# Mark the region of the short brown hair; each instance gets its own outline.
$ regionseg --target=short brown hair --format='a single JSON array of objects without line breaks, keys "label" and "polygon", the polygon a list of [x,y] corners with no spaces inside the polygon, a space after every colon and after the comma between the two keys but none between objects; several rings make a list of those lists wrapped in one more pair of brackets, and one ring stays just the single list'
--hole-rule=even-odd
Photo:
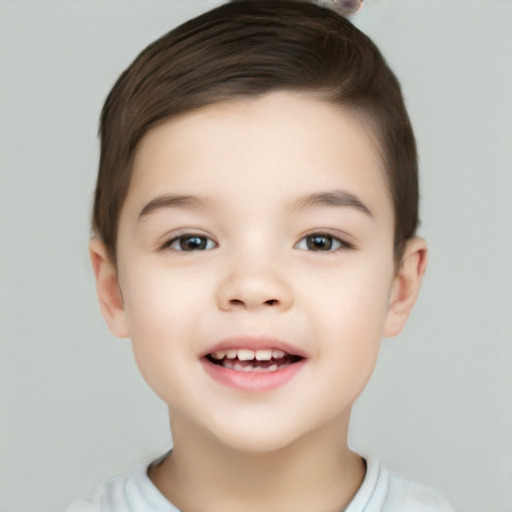
[{"label": "short brown hair", "polygon": [[395,213],[395,256],[399,261],[405,241],[414,235],[418,222],[418,169],[415,139],[397,80],[373,42],[347,20],[331,10],[308,3],[285,0],[239,0],[221,6],[183,24],[149,45],[121,75],[108,96],[102,111],[100,126],[101,148],[99,170],[93,210],[93,230],[104,242],[113,262],[116,262],[116,240],[120,212],[129,189],[134,153],[142,137],[159,123],[202,107],[231,99],[254,97],[278,90],[310,92],[331,103],[348,107],[368,121],[368,130],[374,132],[379,143]]}]

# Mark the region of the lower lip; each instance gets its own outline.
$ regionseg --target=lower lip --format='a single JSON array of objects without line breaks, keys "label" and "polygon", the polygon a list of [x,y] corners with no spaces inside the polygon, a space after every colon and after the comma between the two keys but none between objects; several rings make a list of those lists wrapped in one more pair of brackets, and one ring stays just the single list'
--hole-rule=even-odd
[{"label": "lower lip", "polygon": [[270,391],[281,387],[288,383],[304,366],[305,359],[285,366],[274,371],[264,372],[247,372],[230,369],[217,364],[212,363],[207,359],[203,357],[202,361],[205,369],[209,376],[222,385],[242,391],[251,392],[257,392]]}]

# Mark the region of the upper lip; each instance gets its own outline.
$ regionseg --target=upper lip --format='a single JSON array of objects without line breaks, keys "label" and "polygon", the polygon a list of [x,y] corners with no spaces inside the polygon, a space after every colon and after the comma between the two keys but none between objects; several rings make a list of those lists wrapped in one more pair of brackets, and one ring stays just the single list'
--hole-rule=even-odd
[{"label": "upper lip", "polygon": [[219,351],[230,349],[248,349],[254,351],[268,349],[274,349],[281,350],[287,354],[304,358],[309,357],[304,350],[277,337],[265,335],[244,334],[229,336],[224,338],[209,348],[201,356],[201,358]]}]

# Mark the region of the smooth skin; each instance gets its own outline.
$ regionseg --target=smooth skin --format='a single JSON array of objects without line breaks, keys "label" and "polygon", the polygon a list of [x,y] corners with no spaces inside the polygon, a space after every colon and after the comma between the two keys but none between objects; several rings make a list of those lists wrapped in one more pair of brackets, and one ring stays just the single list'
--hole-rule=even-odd
[{"label": "smooth skin", "polygon": [[[150,386],[168,405],[175,449],[164,462],[150,470],[150,477],[164,495],[181,510],[206,512],[299,511],[339,511],[349,503],[364,479],[365,462],[346,446],[351,407],[372,374],[382,337],[399,334],[416,300],[427,259],[426,243],[418,237],[409,241],[398,269],[393,256],[394,212],[379,151],[371,133],[351,113],[309,95],[281,91],[258,98],[217,104],[163,123],[146,134],[136,151],[132,182],[120,217],[116,266],[110,261],[101,240],[92,239],[90,249],[101,309],[111,331],[119,337],[131,337],[137,365]],[[306,356],[302,369],[287,383],[269,391],[245,391],[222,385],[205,372],[204,357],[218,342],[230,337],[281,340]]]}]

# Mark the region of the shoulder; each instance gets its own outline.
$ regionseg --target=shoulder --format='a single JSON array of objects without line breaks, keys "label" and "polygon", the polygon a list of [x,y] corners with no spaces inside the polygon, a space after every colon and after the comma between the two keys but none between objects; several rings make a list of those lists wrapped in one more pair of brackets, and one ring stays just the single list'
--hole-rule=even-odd
[{"label": "shoulder", "polygon": [[389,473],[388,482],[388,488],[381,512],[408,512],[412,511],[419,512],[455,512],[450,503],[446,500],[442,494],[430,487],[414,482],[394,473]]},{"label": "shoulder", "polygon": [[75,501],[66,510],[66,512],[130,512],[127,506],[123,490],[125,487],[128,475],[116,475],[108,479],[98,488],[94,494]]},{"label": "shoulder", "polygon": [[69,506],[66,512],[134,512],[179,512],[170,502],[169,503],[147,476],[147,465],[140,465],[128,473],[111,477],[102,484],[93,495],[76,501]]},{"label": "shoulder", "polygon": [[360,488],[345,512],[454,512],[452,507],[443,496],[432,488],[419,484],[390,472],[375,458],[365,458],[367,467],[366,476]]}]

